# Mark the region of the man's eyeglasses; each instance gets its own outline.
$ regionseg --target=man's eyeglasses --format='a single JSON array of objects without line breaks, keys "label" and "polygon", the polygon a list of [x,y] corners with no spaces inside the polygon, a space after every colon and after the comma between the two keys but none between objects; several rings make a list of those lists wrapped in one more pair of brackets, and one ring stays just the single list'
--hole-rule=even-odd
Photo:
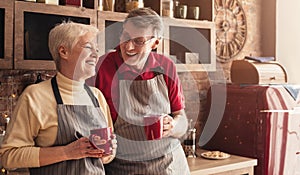
[{"label": "man's eyeglasses", "polygon": [[154,36],[144,37],[131,38],[128,36],[121,35],[120,40],[121,43],[129,43],[131,41],[134,45],[135,46],[140,47],[148,43],[151,39],[155,38]]}]

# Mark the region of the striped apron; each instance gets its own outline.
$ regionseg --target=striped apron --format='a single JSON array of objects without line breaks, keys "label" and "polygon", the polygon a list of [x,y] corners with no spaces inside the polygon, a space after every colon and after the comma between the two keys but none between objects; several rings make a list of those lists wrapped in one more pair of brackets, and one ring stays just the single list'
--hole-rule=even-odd
[{"label": "striped apron", "polygon": [[[90,89],[87,85],[84,86],[86,90],[93,102],[94,106],[76,105],[64,105],[57,85],[56,76],[51,81],[53,91],[57,102],[58,124],[58,128],[57,137],[55,142],[53,146],[59,146],[66,145],[76,140],[75,131],[79,132],[82,136],[89,136],[90,130],[103,127],[107,127],[107,123],[103,113],[100,110],[98,101]],[[84,158],[77,160],[69,160],[37,168],[30,168],[30,174],[33,175],[105,175],[103,164],[101,159],[95,158]]]},{"label": "striped apron", "polygon": [[139,80],[135,81],[127,80],[119,80],[120,101],[119,102],[119,115],[114,126],[116,135],[117,135],[118,145],[116,158],[109,164],[105,166],[105,170],[108,175],[135,175],[139,174],[150,175],[186,175],[190,174],[185,155],[181,146],[180,142],[177,138],[169,137],[158,140],[148,141],[146,138],[144,130],[143,117],[148,114],[167,114],[171,113],[167,87],[162,74],[161,74],[149,80]]}]

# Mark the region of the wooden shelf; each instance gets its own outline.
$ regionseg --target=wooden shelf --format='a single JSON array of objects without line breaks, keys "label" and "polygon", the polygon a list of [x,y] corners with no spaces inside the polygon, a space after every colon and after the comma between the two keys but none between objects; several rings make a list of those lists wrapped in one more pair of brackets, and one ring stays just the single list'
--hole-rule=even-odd
[{"label": "wooden shelf", "polygon": [[199,20],[203,20],[214,21],[214,9],[213,11],[214,5],[214,0],[179,0],[180,2],[180,4],[188,4],[190,6],[199,6],[200,8],[200,16]]},{"label": "wooden shelf", "polygon": [[100,33],[100,41],[104,41],[100,47],[100,55],[102,55],[108,52],[118,46],[119,42],[119,35],[121,31],[124,19],[126,18],[127,14],[127,13],[116,12],[104,11],[99,11],[97,12],[98,20],[98,27],[101,32]]},{"label": "wooden shelf", "polygon": [[1,0],[0,3],[0,24],[1,22],[0,31],[0,69],[12,69],[13,67],[13,17],[14,1],[10,0]]},{"label": "wooden shelf", "polygon": [[[172,18],[163,18],[164,24],[164,38],[162,44],[160,44],[156,51],[165,55],[168,56],[176,54],[175,52],[197,52],[202,59],[198,62],[202,64],[177,64],[177,69],[179,72],[192,71],[214,71],[216,67],[215,46],[215,27],[214,22],[209,21],[191,20]],[[123,22],[127,15],[127,13],[114,12],[102,11],[98,11],[98,28],[102,31],[101,34],[100,40],[105,42],[101,48],[99,53],[104,54],[115,48],[119,43],[119,35],[121,31]],[[184,46],[174,47],[174,41],[180,42],[179,43]],[[171,30],[177,27],[178,30],[184,33],[177,35],[176,30]],[[186,38],[191,38],[192,42],[190,40],[178,39],[178,37]],[[193,46],[189,47],[188,45],[193,42],[197,42]],[[174,36],[176,37],[172,36],[174,31]]]},{"label": "wooden shelf", "polygon": [[[164,55],[171,57],[176,57],[177,61],[176,62],[178,72],[195,71],[215,71],[216,67],[215,44],[215,26],[214,22],[208,21],[191,20],[170,18],[164,18],[165,31],[164,36]],[[194,64],[187,63],[187,53],[195,54],[197,60]]]},{"label": "wooden shelf", "polygon": [[[214,13],[213,9],[214,5],[214,1],[212,0],[178,0],[180,5],[181,4],[182,4],[190,6],[199,6],[200,8],[200,16],[199,20],[204,20],[213,21]],[[144,5],[145,7],[149,7],[154,10],[159,14],[162,16],[162,4],[163,0],[144,0]],[[177,0],[173,0],[174,3]]]},{"label": "wooden shelf", "polygon": [[[10,69],[53,70],[56,68],[48,49],[48,34],[51,28],[64,20],[68,20],[97,26],[101,31],[99,40],[100,50],[100,54],[104,54],[118,46],[119,42],[119,38],[123,22],[128,13],[105,11],[99,11],[95,8],[91,9],[82,7],[55,5],[20,1],[2,0],[0,3],[0,10],[5,11],[5,15],[0,14],[0,18],[4,18],[5,27],[5,31],[0,32],[0,40],[5,37],[3,49],[5,54],[0,60],[0,67]],[[164,37],[161,43],[155,51],[164,55],[178,58],[177,69],[179,72],[190,71],[214,71],[216,67],[215,44],[215,23],[212,21],[213,17],[213,1],[208,2],[203,0],[198,1],[192,0],[181,0],[181,4],[187,3],[191,6],[199,6],[208,12],[200,12],[203,16],[199,19],[209,19],[207,20],[197,20],[187,19],[167,18],[163,17],[164,25]],[[162,4],[162,0],[144,1],[146,7],[148,6],[160,12]],[[186,55],[192,55],[188,53],[198,54],[199,61],[192,64],[186,62]],[[93,6],[97,6],[96,2]]]},{"label": "wooden shelf", "polygon": [[83,23],[90,24],[96,26],[97,22],[96,18],[97,18],[96,10],[77,7],[69,6],[62,6],[38,3],[34,3],[18,1],[15,1],[15,33],[15,40],[14,51],[15,55],[14,62],[14,68],[17,69],[50,70],[55,70],[55,65],[52,59],[48,50],[48,34],[51,28],[52,28],[57,24],[65,20],[70,20]]}]

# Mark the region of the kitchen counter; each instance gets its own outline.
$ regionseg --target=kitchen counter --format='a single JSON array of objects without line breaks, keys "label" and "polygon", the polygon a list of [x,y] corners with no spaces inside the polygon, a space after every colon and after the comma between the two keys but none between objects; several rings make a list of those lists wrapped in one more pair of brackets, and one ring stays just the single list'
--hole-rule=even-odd
[{"label": "kitchen counter", "polygon": [[199,149],[197,152],[198,157],[194,158],[187,158],[191,173],[191,175],[213,175],[211,174],[218,175],[239,175],[244,174],[253,175],[254,170],[254,166],[258,165],[257,164],[257,160],[255,159],[240,156],[232,155],[229,158],[221,160],[216,160],[206,159],[200,156],[203,152],[207,151],[205,150]]},{"label": "kitchen counter", "polygon": [[[198,148],[197,153],[198,157],[194,158],[187,158],[191,173],[191,175],[210,175],[214,174],[215,175],[239,175],[244,174],[253,175],[254,168],[257,164],[257,160],[255,159],[232,155],[228,158],[223,160],[216,160],[206,159],[201,157],[200,154],[206,151]],[[12,171],[8,174],[13,175],[29,175],[28,171],[25,169],[20,169],[15,171]]]}]

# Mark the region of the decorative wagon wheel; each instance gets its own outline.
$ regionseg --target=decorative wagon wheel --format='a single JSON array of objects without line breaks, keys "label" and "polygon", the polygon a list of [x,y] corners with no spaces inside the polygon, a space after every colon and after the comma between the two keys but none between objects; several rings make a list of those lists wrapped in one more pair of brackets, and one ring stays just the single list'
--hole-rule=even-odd
[{"label": "decorative wagon wheel", "polygon": [[215,0],[214,6],[216,14],[214,19],[216,26],[216,55],[218,56],[218,60],[222,62],[226,62],[238,54],[242,49],[245,43],[247,35],[247,28],[246,17],[243,9],[241,5],[238,0]]}]

